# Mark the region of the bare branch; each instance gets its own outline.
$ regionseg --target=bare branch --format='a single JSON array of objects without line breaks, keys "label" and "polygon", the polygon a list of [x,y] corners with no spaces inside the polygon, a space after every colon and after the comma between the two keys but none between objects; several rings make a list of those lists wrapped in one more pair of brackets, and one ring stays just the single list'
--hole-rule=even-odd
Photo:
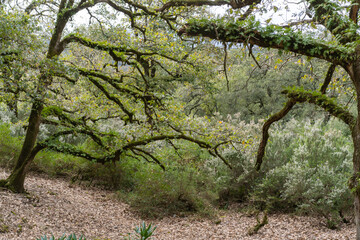
[{"label": "bare branch", "polygon": [[148,156],[157,164],[165,171],[165,166],[154,156],[149,152],[143,149],[139,148],[133,148],[132,150],[134,151],[131,151],[135,153],[135,151],[141,152],[142,153]]},{"label": "bare branch", "polygon": [[331,64],[328,70],[325,78],[320,90],[321,93],[324,94],[326,93],[326,90],[328,86],[331,81],[333,74],[336,68],[336,65],[335,64]]}]

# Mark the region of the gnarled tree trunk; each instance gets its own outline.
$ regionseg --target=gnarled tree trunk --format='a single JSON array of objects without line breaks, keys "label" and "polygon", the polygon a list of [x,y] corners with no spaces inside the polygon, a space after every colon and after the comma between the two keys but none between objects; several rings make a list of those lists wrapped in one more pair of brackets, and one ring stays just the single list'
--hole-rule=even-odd
[{"label": "gnarled tree trunk", "polygon": [[43,108],[43,104],[40,100],[35,100],[32,106],[31,112],[29,118],[29,123],[24,141],[21,152],[17,160],[14,168],[10,176],[6,180],[5,186],[11,190],[15,192],[24,192],[24,181],[27,168],[30,162],[31,163],[35,156],[42,148],[38,147],[34,148],[38,134],[41,120],[41,113]]}]

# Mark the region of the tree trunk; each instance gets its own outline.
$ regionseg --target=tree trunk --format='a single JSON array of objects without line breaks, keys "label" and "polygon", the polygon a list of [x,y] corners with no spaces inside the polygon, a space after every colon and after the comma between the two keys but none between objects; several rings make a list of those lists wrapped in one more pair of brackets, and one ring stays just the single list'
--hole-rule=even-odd
[{"label": "tree trunk", "polygon": [[354,204],[356,231],[356,240],[360,240],[360,187],[359,183],[360,171],[360,128],[359,118],[354,129],[353,134],[354,151],[353,160],[353,167],[354,173],[350,183],[351,190],[353,191],[354,195]]},{"label": "tree trunk", "polygon": [[15,166],[10,176],[7,178],[5,186],[11,190],[15,192],[24,192],[24,183],[25,175],[29,164],[33,160],[35,156],[42,148],[38,147],[34,148],[39,130],[41,119],[41,114],[43,107],[43,103],[39,100],[35,100],[32,106],[31,112],[29,118],[29,123],[24,141],[21,152],[18,158]]},{"label": "tree trunk", "polygon": [[[0,187],[4,186],[15,192],[24,192],[24,181],[28,165],[31,163],[36,155],[43,147],[38,146],[34,148],[37,138],[41,121],[41,113],[43,109],[43,102],[44,94],[48,85],[51,83],[51,77],[45,72],[43,72],[40,77],[35,99],[34,98],[29,118],[29,123],[20,155],[10,176],[5,181],[0,179]],[[62,34],[67,22],[73,14],[81,10],[81,8],[79,8],[73,13],[69,15],[59,14],[64,10],[67,0],[61,0],[58,17],[56,21],[55,28],[51,38],[48,51],[46,56],[48,60],[60,54],[63,49],[59,45]],[[69,0],[68,6],[72,7]],[[52,66],[48,65],[50,71]],[[1,0],[0,1],[1,6]]]},{"label": "tree trunk", "polygon": [[[359,120],[360,112],[360,61],[358,60],[346,69],[352,80],[356,90],[357,96],[356,98],[357,102],[357,108],[358,114],[356,123],[352,130],[352,138],[354,147],[353,160],[353,175],[349,182],[349,186],[352,191],[354,195],[354,207],[355,215],[354,213],[356,228],[356,240],[360,240],[360,124]],[[360,51],[357,52],[360,54]]]}]

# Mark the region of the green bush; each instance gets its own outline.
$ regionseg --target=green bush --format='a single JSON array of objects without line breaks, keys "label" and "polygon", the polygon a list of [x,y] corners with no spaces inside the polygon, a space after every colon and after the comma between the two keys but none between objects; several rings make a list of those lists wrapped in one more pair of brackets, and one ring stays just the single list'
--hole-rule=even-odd
[{"label": "green bush", "polygon": [[347,182],[352,172],[352,157],[353,149],[351,139],[345,125],[336,120],[332,120],[324,124],[323,120],[291,120],[287,122],[274,124],[270,131],[270,137],[261,171],[256,172],[254,168],[259,138],[259,133],[257,129],[261,129],[260,124],[238,122],[238,134],[245,137],[233,143],[233,146],[222,149],[222,155],[233,165],[233,170],[229,170],[217,158],[209,158],[206,162],[204,170],[215,179],[216,186],[219,191],[220,202],[224,207],[230,201],[248,201],[254,206],[262,210],[275,211],[286,211],[320,215],[325,217],[329,227],[333,227],[344,220],[343,216],[352,209],[352,197]]},{"label": "green bush", "polygon": [[342,133],[337,122],[333,121],[329,123],[324,127],[321,121],[303,121],[303,122],[291,120],[283,128],[277,127],[272,133],[271,142],[266,153],[266,162],[264,167],[267,169],[265,176],[258,185],[255,186],[252,195],[252,200],[257,203],[264,205],[270,210],[278,209],[285,209],[290,210],[295,209],[302,212],[319,214],[325,217],[329,223],[334,222],[339,222],[344,214],[352,209],[352,199],[350,191],[347,186],[347,182],[351,175],[352,169],[352,143],[349,137]]},{"label": "green bush", "polygon": [[17,158],[19,153],[20,153],[22,141],[21,137],[14,136],[14,135],[11,130],[11,124],[7,123],[0,123],[0,137],[1,135],[0,142],[0,166],[11,169],[14,166],[16,158]]},{"label": "green bush", "polygon": [[122,190],[118,192],[118,196],[129,203],[141,216],[148,218],[162,217],[171,214],[176,214],[183,215],[192,212],[197,212],[205,216],[211,216],[213,211],[212,204],[216,199],[216,194],[209,190],[209,180],[196,169],[188,167],[181,169],[175,167],[162,171],[158,166],[146,165],[143,169],[139,169],[133,174],[134,185],[131,191]]}]

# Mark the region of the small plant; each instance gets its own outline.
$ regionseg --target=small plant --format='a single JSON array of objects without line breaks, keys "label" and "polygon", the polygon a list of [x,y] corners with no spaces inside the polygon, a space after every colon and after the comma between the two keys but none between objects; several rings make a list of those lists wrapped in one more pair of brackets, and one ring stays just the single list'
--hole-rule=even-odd
[{"label": "small plant", "polygon": [[78,239],[74,233],[72,234],[68,235],[70,236],[65,236],[65,234],[61,237],[60,238],[56,238],[52,235],[51,237],[47,238],[47,236],[45,235],[41,237],[36,239],[37,240],[86,240],[86,239],[82,234]]},{"label": "small plant", "polygon": [[154,226],[153,228],[152,224],[150,224],[147,226],[145,222],[142,222],[139,226],[134,229],[135,232],[135,236],[136,237],[132,238],[130,233],[128,234],[129,236],[124,240],[145,240],[150,238],[156,229],[158,227]]},{"label": "small plant", "polygon": [[151,236],[156,229],[157,228],[156,226],[152,227],[152,224],[148,224],[150,225],[146,226],[145,222],[142,222],[139,227],[136,227],[135,230],[136,234],[137,233],[140,238],[140,240],[145,240],[151,237]]},{"label": "small plant", "polygon": [[1,224],[0,227],[0,233],[5,233],[9,232],[9,226],[4,224]]}]

